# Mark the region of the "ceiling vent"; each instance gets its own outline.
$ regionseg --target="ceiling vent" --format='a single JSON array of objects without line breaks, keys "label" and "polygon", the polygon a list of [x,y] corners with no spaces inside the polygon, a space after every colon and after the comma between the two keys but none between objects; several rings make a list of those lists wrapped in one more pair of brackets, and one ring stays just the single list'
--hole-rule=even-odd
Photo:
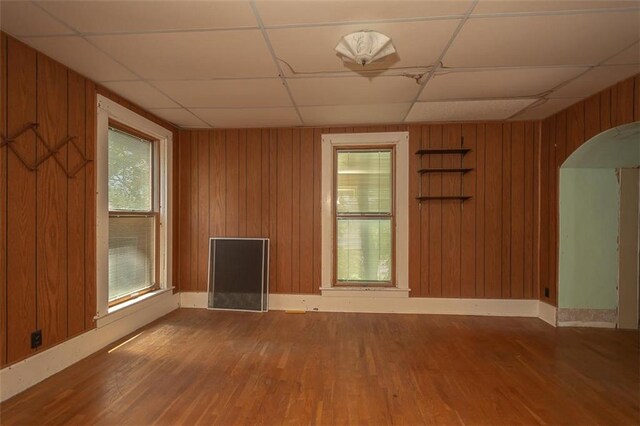
[{"label": "ceiling vent", "polygon": [[395,48],[392,43],[389,37],[379,32],[367,30],[363,30],[346,35],[340,40],[335,49],[345,62],[352,62],[364,66],[381,59],[396,52]]}]

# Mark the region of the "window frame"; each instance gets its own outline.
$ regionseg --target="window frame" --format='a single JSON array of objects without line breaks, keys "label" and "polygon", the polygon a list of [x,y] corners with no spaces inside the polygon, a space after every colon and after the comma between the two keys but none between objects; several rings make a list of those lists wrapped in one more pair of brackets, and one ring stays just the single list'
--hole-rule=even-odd
[{"label": "window frame", "polygon": [[[397,280],[395,275],[396,269],[396,167],[396,147],[392,144],[373,144],[369,145],[333,145],[333,198],[332,205],[333,227],[332,249],[333,253],[332,272],[332,287],[396,287]],[[341,214],[337,212],[338,170],[338,156],[339,152],[379,152],[382,151],[391,151],[391,176],[392,174],[391,191],[392,196],[391,203],[391,210],[390,214]],[[391,281],[338,281],[337,275],[338,263],[338,241],[337,234],[338,222],[340,218],[361,219],[365,220],[370,219],[391,219],[391,236],[392,242],[391,251]]]},{"label": "window frame", "polygon": [[[173,150],[173,131],[158,124],[138,114],[102,95],[98,94],[96,98],[97,113],[95,126],[96,138],[95,164],[96,200],[95,204],[96,230],[95,274],[96,284],[96,312],[95,319],[99,328],[113,320],[107,317],[120,311],[135,312],[145,305],[137,305],[148,298],[158,296],[173,289],[172,276],[172,242]],[[156,235],[159,246],[156,255],[156,270],[160,277],[156,280],[157,288],[115,304],[109,302],[109,281],[108,260],[109,238],[108,171],[109,124],[115,122],[128,133],[137,132],[136,136],[142,135],[156,140],[156,159],[157,169],[155,175],[157,180],[155,204],[158,208],[158,217],[159,235]]]},{"label": "window frame", "polygon": [[[409,132],[404,131],[396,132],[342,133],[322,134],[320,146],[320,192],[321,196],[320,213],[320,290],[322,296],[359,297],[408,297],[410,291],[409,284]],[[395,286],[367,285],[334,286],[334,241],[335,235],[333,215],[334,191],[334,172],[333,147],[360,146],[376,146],[395,145],[395,160],[394,164],[395,176],[394,190],[395,216],[395,280]]]},{"label": "window frame", "polygon": [[130,293],[112,300],[108,299],[108,307],[110,308],[131,300],[146,294],[160,289],[160,230],[161,226],[160,211],[160,200],[159,193],[161,164],[160,160],[159,145],[160,141],[156,138],[139,130],[123,124],[116,120],[110,118],[108,122],[109,128],[139,139],[141,143],[144,142],[151,144],[151,156],[152,160],[151,165],[151,209],[148,211],[126,210],[109,210],[109,219],[114,218],[125,218],[142,217],[154,219],[154,262],[153,281],[152,285]]}]

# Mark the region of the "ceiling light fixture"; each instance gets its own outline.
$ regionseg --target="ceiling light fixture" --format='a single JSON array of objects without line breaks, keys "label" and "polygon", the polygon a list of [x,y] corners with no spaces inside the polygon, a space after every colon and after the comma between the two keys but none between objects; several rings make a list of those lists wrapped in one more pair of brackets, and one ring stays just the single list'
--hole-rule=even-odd
[{"label": "ceiling light fixture", "polygon": [[370,64],[396,52],[396,50],[391,41],[391,38],[379,32],[368,30],[363,30],[343,36],[335,48],[335,49],[342,57],[343,61],[356,63],[363,66]]}]

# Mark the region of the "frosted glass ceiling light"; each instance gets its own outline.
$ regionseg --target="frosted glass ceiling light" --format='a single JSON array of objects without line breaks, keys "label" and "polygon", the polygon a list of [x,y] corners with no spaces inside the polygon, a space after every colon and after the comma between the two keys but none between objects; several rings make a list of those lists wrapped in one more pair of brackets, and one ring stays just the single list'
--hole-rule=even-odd
[{"label": "frosted glass ceiling light", "polygon": [[342,57],[343,61],[348,62],[353,62],[364,66],[396,52],[390,38],[382,33],[368,30],[364,30],[346,35],[340,40],[335,49]]}]

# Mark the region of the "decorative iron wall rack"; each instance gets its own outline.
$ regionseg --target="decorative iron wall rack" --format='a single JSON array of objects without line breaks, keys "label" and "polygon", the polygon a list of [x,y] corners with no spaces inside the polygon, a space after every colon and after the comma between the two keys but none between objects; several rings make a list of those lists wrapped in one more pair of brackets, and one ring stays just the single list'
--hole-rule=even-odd
[{"label": "decorative iron wall rack", "polygon": [[[52,157],[58,165],[64,172],[68,178],[72,178],[76,176],[79,171],[92,161],[85,157],[83,153],[75,142],[77,136],[68,136],[52,147],[38,131],[39,123],[27,123],[18,131],[13,135],[9,137],[1,136],[0,148],[5,146],[14,153],[20,162],[29,170],[35,172],[46,161]],[[36,157],[35,161],[31,162],[22,155],[16,145],[16,140],[30,130],[36,136],[36,143],[40,142],[45,150],[44,154]],[[71,145],[77,152],[82,160],[76,166],[69,170],[67,166],[60,160],[56,154],[67,145]]]},{"label": "decorative iron wall rack", "polygon": [[[438,195],[440,196],[423,195],[422,175],[426,174],[431,175],[437,173],[460,173],[461,176],[475,169],[472,168],[466,168],[461,166],[459,167],[433,167],[421,168],[417,171],[420,175],[419,184],[419,193],[416,198],[417,202],[439,200],[458,200],[463,202],[471,198],[471,196],[462,194],[462,180],[460,186],[460,190],[461,194],[457,195],[456,194]],[[421,149],[415,152],[415,154],[421,157],[431,155],[460,155],[460,164],[464,156],[472,150],[464,147],[464,138],[461,138],[461,148],[435,148]]]}]

